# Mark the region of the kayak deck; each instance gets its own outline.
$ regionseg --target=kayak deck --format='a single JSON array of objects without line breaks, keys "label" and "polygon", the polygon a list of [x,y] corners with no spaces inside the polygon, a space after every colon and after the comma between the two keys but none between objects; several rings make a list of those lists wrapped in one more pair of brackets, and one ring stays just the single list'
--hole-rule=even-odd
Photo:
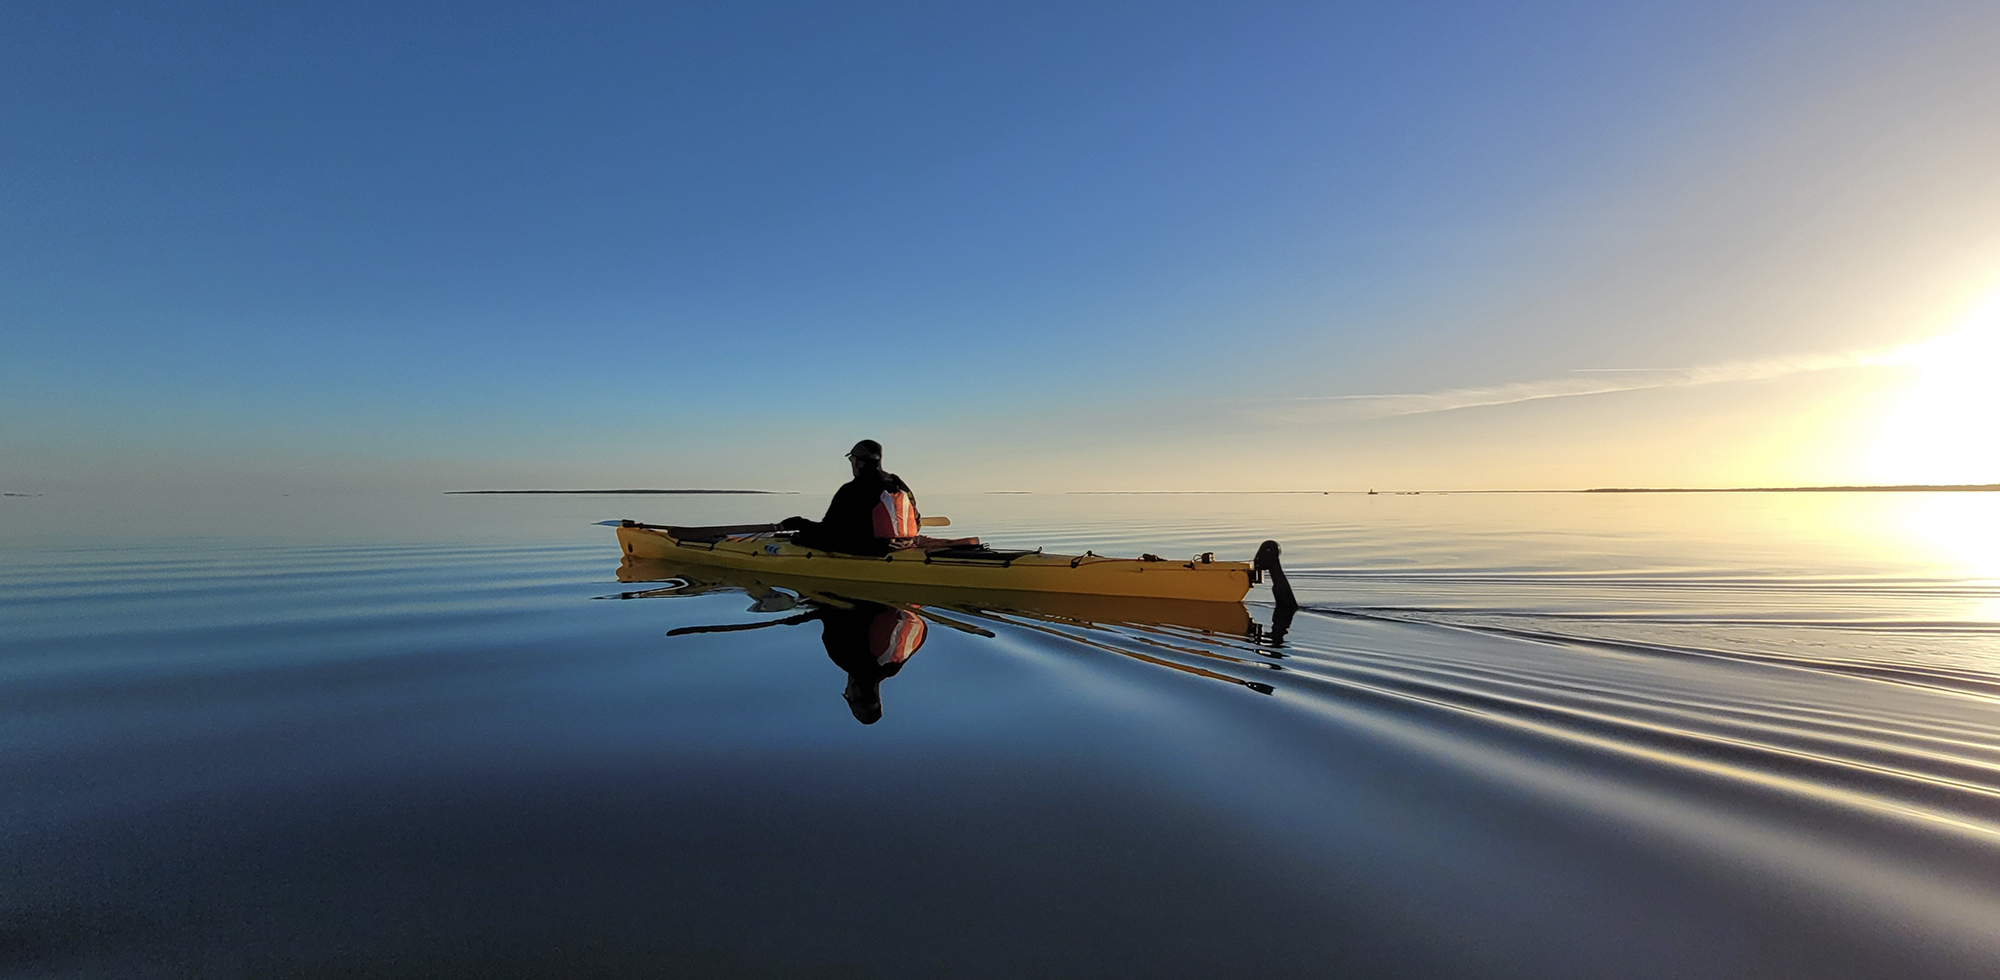
[{"label": "kayak deck", "polygon": [[622,552],[630,558],[669,560],[712,567],[780,573],[829,580],[941,587],[1229,602],[1240,602],[1256,579],[1250,563],[1194,559],[1183,561],[1109,558],[1087,553],[1076,556],[979,548],[905,549],[879,557],[847,555],[797,546],[783,533],[763,531],[716,536],[689,529],[641,525],[628,522],[615,529]]}]

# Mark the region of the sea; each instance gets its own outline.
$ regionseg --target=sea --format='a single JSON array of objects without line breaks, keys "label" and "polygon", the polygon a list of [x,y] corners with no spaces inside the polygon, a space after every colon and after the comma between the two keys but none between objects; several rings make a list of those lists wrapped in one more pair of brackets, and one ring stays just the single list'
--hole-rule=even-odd
[{"label": "sea", "polygon": [[0,498],[0,977],[1809,978],[2000,977],[2000,493],[1671,493],[921,494],[922,510],[995,547],[1238,561],[1275,539],[1302,608],[1284,617],[1264,585],[1237,604],[1038,602],[985,595],[868,595],[623,562],[606,519],[689,525],[762,522],[823,509],[824,495],[476,495],[240,492],[208,495],[41,495]]}]

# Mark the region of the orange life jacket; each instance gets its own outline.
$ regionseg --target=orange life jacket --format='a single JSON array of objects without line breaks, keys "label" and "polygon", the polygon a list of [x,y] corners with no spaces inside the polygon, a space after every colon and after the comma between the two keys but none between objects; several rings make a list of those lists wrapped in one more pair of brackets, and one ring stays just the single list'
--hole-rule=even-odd
[{"label": "orange life jacket", "polygon": [[873,531],[875,537],[891,539],[916,537],[920,532],[920,519],[912,495],[906,491],[883,491],[873,513]]}]

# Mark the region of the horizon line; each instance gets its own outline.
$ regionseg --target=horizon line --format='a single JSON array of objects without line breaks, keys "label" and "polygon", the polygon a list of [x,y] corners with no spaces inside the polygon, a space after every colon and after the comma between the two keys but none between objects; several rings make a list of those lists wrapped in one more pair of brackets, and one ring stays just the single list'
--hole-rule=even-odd
[{"label": "horizon line", "polygon": [[572,494],[577,495],[725,495],[730,494],[771,495],[796,494],[800,491],[783,491],[728,489],[580,489],[574,490],[552,489],[522,489],[516,490],[502,489],[496,490],[477,490],[444,491],[444,495],[503,495],[507,494],[548,495]]},{"label": "horizon line", "polygon": [[[1751,493],[1774,492],[2000,492],[2000,484],[1900,484],[1894,485],[1769,486],[1765,487],[1607,487],[1585,488],[1504,488],[1405,490],[1130,490],[1049,491],[1053,494],[1087,495],[1212,494],[1310,495],[1314,494],[1399,495],[1467,493]],[[1032,493],[1032,491],[1003,491],[1007,493]]]}]

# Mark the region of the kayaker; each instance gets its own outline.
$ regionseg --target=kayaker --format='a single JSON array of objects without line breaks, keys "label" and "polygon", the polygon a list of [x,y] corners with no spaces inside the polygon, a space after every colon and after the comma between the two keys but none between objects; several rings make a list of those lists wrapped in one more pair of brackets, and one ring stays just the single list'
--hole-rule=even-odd
[{"label": "kayaker", "polygon": [[814,521],[795,516],[780,523],[782,529],[797,532],[792,540],[802,546],[850,554],[880,556],[911,543],[918,537],[920,521],[913,492],[898,476],[882,471],[882,447],[877,441],[866,439],[857,442],[847,455],[854,478],[838,489],[822,521]]}]

